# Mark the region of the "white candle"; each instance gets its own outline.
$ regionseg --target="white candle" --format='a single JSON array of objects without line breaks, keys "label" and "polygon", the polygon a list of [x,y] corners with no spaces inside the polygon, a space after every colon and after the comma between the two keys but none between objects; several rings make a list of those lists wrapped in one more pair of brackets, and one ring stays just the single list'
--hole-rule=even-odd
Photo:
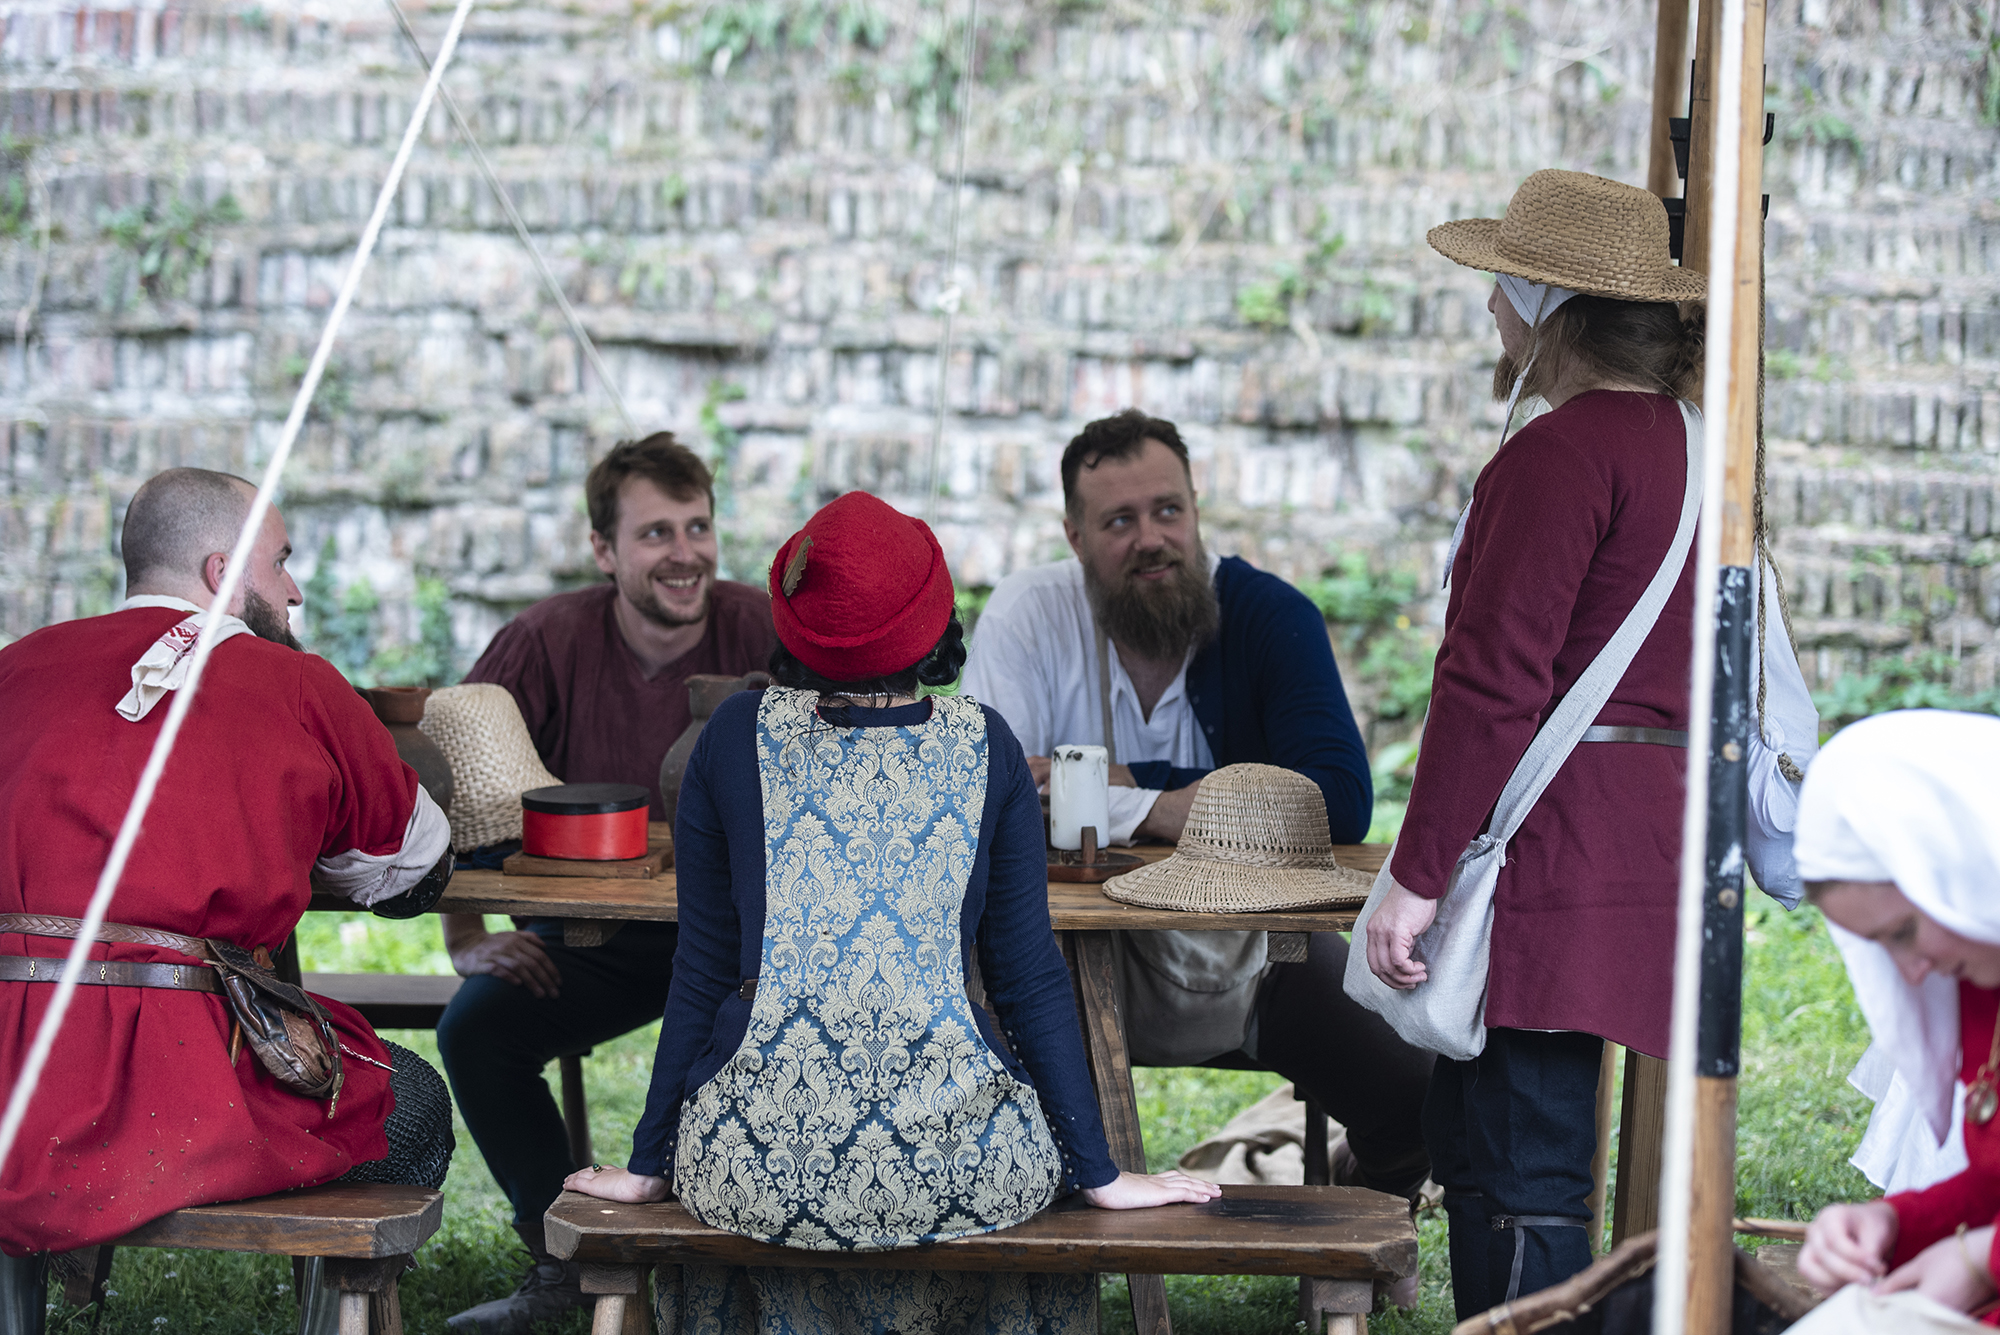
[{"label": "white candle", "polygon": [[1057,746],[1051,756],[1050,797],[1050,835],[1053,848],[1078,851],[1082,846],[1081,829],[1086,826],[1096,826],[1096,844],[1101,850],[1109,845],[1108,786],[1108,753],[1103,746],[1067,744]]}]

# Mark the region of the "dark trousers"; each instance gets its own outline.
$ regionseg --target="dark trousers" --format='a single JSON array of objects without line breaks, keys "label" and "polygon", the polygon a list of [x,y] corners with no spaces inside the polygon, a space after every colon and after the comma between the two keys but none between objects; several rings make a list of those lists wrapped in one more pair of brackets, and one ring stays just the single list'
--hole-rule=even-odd
[{"label": "dark trousers", "polygon": [[1461,1321],[1517,1296],[1545,1289],[1585,1269],[1591,1262],[1590,1215],[1591,1165],[1596,1146],[1595,1113],[1603,1040],[1592,1034],[1489,1028],[1485,1050],[1470,1062],[1438,1058],[1422,1120],[1434,1178],[1444,1190],[1456,1313]]},{"label": "dark trousers", "polygon": [[[1257,1055],[1247,1064],[1281,1074],[1344,1126],[1359,1169],[1350,1184],[1414,1198],[1431,1169],[1420,1119],[1435,1057],[1403,1042],[1382,1019],[1347,996],[1342,986],[1349,944],[1336,932],[1311,935],[1307,961],[1275,965],[1257,999]],[[1240,1053],[1214,1064],[1240,1066]]]},{"label": "dark trousers", "polygon": [[544,1066],[558,1057],[578,1053],[662,1018],[678,930],[671,924],[628,922],[604,946],[564,947],[560,923],[536,920],[527,924],[542,940],[562,979],[558,997],[543,999],[489,974],[467,978],[443,1015],[437,1030],[438,1047],[458,1108],[491,1173],[512,1204],[516,1222],[539,1231],[543,1215],[560,1192],[563,1178],[581,1166],[572,1162],[559,1109],[543,1075]]}]

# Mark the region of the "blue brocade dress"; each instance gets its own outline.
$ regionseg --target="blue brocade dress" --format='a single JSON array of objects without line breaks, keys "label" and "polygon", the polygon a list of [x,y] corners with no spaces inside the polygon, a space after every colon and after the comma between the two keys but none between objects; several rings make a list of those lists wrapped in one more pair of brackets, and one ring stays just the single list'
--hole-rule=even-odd
[{"label": "blue brocade dress", "polygon": [[[1019,782],[1015,765],[995,766],[989,747],[1019,745],[970,699],[936,698],[928,719],[903,721],[924,708],[844,714],[897,720],[892,726],[839,726],[820,716],[815,693],[770,688],[755,711],[755,753],[763,836],[762,932],[747,1015],[733,1044],[726,1002],[706,1017],[667,1007],[666,1026],[707,1021],[708,1057],[684,1078],[671,1160],[679,1200],[706,1224],[785,1246],[830,1252],[894,1249],[1008,1227],[1029,1218],[1081,1179],[1094,1186],[1112,1175],[1094,1105],[1058,1119],[1082,1150],[1063,1151],[1025,1066],[997,1053],[967,996],[964,962],[971,929],[978,927],[990,968],[1012,947],[1060,969],[1043,904],[1038,942],[987,941],[1020,930],[1023,916],[964,923],[973,884],[983,824],[1018,837],[1021,825],[987,821],[990,773]],[[1095,1277],[969,1272],[690,1266],[659,1275],[655,1299],[663,1332],[767,1335],[1087,1332],[1096,1328]],[[1064,974],[1068,1045],[1043,1017],[1007,1027],[1012,1039],[1052,1041],[1065,1065],[1082,1059]],[[657,1085],[635,1143],[635,1167],[659,1124]],[[741,960],[748,962],[744,898],[733,890]],[[682,875],[684,919],[702,888]]]}]

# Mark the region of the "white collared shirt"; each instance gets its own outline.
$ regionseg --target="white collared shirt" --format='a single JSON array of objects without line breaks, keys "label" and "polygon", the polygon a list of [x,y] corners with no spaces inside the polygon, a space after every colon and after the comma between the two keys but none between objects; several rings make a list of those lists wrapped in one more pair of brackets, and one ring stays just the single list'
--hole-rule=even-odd
[{"label": "white collared shirt", "polygon": [[[1094,625],[1078,560],[1072,559],[1015,572],[998,585],[977,622],[968,651],[963,692],[998,711],[1028,754],[1045,756],[1063,744],[1103,744],[1104,738]],[[1213,769],[1213,752],[1188,693],[1185,662],[1147,717],[1114,645],[1109,647],[1112,733],[1118,763],[1165,761],[1177,768]],[[1130,844],[1160,791],[1114,786],[1110,791],[1111,843]],[[1211,578],[1219,559],[1210,555]]]}]

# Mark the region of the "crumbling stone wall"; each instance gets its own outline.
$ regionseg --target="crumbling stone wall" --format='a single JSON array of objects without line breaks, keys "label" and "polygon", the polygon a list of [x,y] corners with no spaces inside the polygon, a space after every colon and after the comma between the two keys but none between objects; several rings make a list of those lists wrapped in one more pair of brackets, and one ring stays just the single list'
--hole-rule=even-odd
[{"label": "crumbling stone wall", "polygon": [[[1444,536],[1499,428],[1487,388],[1495,348],[1481,280],[1428,252],[1424,229],[1448,217],[1498,213],[1521,175],[1549,164],[1644,181],[1652,40],[1650,8],[1598,0],[1280,0],[1156,7],[1134,0],[982,4],[955,269],[949,261],[964,0],[717,0],[703,8],[574,0],[559,7],[482,3],[449,80],[643,428],[669,427],[714,455],[723,479],[727,573],[756,580],[780,537],[829,496],[860,486],[922,513],[942,392],[937,527],[962,584],[980,585],[1061,551],[1059,449],[1084,420],[1133,402],[1180,422],[1194,450],[1209,541],[1297,579],[1350,551],[1435,589]],[[422,81],[383,5],[78,7],[0,0],[0,336],[0,632],[105,609],[117,595],[116,521],[138,481],[175,462],[254,472],[265,458]],[[1877,653],[1928,644],[1962,656],[1961,686],[1991,684],[2000,608],[1993,485],[2000,444],[1997,0],[1779,0],[1771,15],[1770,507],[1809,677],[1829,680]],[[367,646],[404,651],[447,627],[460,665],[524,602],[593,577],[578,481],[622,427],[442,111],[432,116],[286,482],[299,568]],[[951,355],[940,379],[941,297],[960,294]],[[448,9],[411,11],[434,48]]]}]

